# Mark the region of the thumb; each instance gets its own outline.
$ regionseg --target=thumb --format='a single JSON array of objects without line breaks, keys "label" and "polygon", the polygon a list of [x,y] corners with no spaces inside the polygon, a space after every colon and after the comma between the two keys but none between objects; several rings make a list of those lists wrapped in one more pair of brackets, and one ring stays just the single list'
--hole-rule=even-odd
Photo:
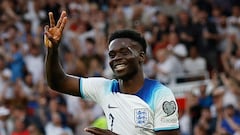
[{"label": "thumb", "polygon": [[51,49],[52,45],[52,42],[48,39],[47,34],[44,34],[44,43],[46,47],[50,47]]},{"label": "thumb", "polygon": [[51,48],[53,46],[52,42],[53,40],[52,36],[49,32],[49,27],[47,24],[44,28],[44,43],[46,47],[50,47]]}]

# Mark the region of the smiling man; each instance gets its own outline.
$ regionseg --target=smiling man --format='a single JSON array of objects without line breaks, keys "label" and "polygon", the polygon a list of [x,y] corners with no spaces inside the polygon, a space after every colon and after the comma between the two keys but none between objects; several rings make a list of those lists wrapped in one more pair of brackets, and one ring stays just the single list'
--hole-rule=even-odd
[{"label": "smiling man", "polygon": [[116,79],[108,79],[101,77],[91,77],[87,78],[74,76],[66,74],[63,70],[58,59],[59,54],[58,52],[58,48],[64,27],[67,21],[66,11],[63,11],[56,25],[52,13],[49,13],[50,25],[45,27],[45,44],[47,48],[46,67],[47,81],[50,87],[56,91],[80,97],[84,99],[92,100],[99,104],[103,108],[108,124],[108,130],[105,130],[93,127],[86,128],[85,131],[96,135],[113,135],[117,134],[124,135],[155,135],[153,134],[162,135],[177,135],[179,127],[178,116],[178,107],[174,96],[171,90],[156,80],[152,80],[144,77],[142,66],[144,62],[146,54],[146,47],[147,47],[145,39],[138,33],[132,30],[120,30],[111,34],[109,40],[109,63],[115,75]]}]

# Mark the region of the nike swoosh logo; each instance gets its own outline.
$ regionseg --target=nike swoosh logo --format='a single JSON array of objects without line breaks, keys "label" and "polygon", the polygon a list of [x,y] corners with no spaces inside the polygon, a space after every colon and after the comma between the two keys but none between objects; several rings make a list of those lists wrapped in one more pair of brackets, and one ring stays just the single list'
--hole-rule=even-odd
[{"label": "nike swoosh logo", "polygon": [[109,103],[108,106],[109,109],[117,108],[119,107],[111,106]]}]

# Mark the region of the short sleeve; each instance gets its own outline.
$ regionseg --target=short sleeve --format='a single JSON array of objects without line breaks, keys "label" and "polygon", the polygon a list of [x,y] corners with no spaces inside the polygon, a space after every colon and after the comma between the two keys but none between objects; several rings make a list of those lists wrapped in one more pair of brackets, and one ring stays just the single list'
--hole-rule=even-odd
[{"label": "short sleeve", "polygon": [[107,93],[111,92],[112,82],[113,81],[105,78],[99,77],[91,77],[89,78],[80,78],[79,83],[80,83],[79,87],[80,86],[79,90],[80,92],[80,96],[84,99],[86,99],[94,101],[99,103],[100,101],[101,103],[101,99],[104,99],[104,97]]},{"label": "short sleeve", "polygon": [[179,129],[178,112],[178,108],[175,97],[174,96],[170,88],[165,87],[159,91],[155,98],[155,106],[154,123],[154,131],[169,130]]}]

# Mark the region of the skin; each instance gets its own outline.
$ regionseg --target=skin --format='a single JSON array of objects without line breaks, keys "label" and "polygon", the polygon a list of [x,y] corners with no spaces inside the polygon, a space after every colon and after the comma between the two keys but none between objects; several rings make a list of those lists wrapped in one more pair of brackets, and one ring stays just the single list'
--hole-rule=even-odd
[{"label": "skin", "polygon": [[[141,46],[137,43],[127,38],[120,38],[114,40],[110,42],[109,47],[109,55],[110,61],[109,63],[120,84],[121,89],[121,93],[134,94],[143,86],[144,80],[144,76],[143,72],[142,65],[145,59],[145,54],[142,50]],[[59,61],[59,57],[58,47],[62,36],[63,30],[67,21],[67,16],[65,11],[63,11],[56,25],[52,12],[49,13],[50,26],[45,26],[45,31],[44,42],[47,49],[47,54],[45,66],[46,66],[46,75],[48,84],[50,88],[59,92],[76,96],[79,96],[79,78],[65,73],[62,68]],[[89,127],[84,130],[95,135],[117,135],[114,133],[109,130],[101,129],[94,127]],[[178,131],[172,130],[174,131],[165,131],[157,132],[156,135],[177,135]],[[116,68],[118,64],[121,64],[121,68]]]}]

